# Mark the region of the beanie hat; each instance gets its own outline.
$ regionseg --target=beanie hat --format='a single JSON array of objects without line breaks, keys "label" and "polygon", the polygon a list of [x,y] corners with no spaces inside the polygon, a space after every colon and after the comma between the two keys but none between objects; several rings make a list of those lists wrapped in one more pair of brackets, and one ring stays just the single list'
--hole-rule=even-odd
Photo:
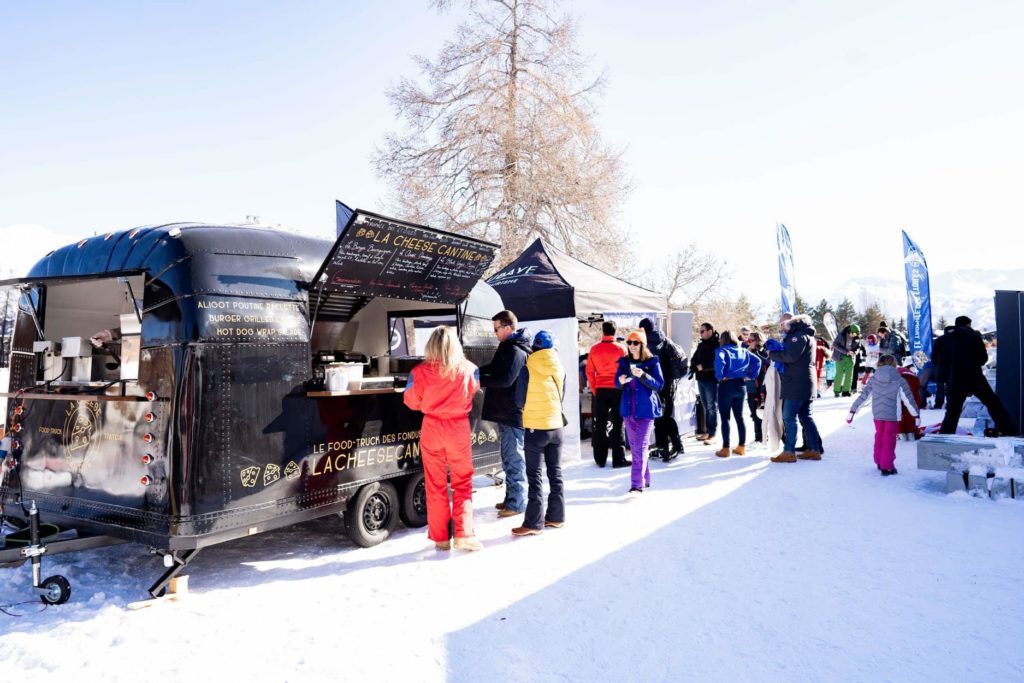
[{"label": "beanie hat", "polygon": [[855,324],[851,324],[849,327],[850,332],[856,334],[860,334],[861,331],[859,325]]},{"label": "beanie hat", "polygon": [[647,337],[645,332],[641,329],[642,330],[634,330],[629,333],[626,338],[627,342],[632,340],[639,341],[646,346],[647,342]]},{"label": "beanie hat", "polygon": [[641,329],[648,333],[654,330],[654,324],[650,319],[646,317],[640,320],[639,326]]},{"label": "beanie hat", "polygon": [[554,342],[552,334],[546,330],[540,330],[535,336],[533,340],[533,349],[537,350],[553,348]]}]

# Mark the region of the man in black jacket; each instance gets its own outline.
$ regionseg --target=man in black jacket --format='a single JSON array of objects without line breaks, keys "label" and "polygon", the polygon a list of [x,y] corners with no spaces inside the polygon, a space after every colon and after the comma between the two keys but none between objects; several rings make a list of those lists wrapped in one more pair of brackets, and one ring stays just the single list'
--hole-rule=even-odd
[{"label": "man in black jacket", "polygon": [[665,337],[656,329],[653,321],[648,318],[640,320],[640,328],[646,332],[648,348],[658,358],[664,381],[664,388],[659,392],[662,402],[662,416],[654,420],[655,446],[658,453],[666,463],[684,452],[677,424],[674,415],[674,400],[679,381],[685,376],[688,368],[687,361],[683,356],[681,349],[673,342]]},{"label": "man in black jacket", "polygon": [[505,475],[505,500],[497,505],[499,518],[523,514],[526,507],[524,488],[525,471],[524,444],[525,432],[522,421],[522,413],[516,402],[516,386],[531,349],[531,341],[528,330],[517,330],[518,318],[510,311],[504,310],[492,317],[494,331],[500,343],[491,362],[479,369],[481,387],[486,389],[481,417],[498,424],[502,465]]},{"label": "man in black jacket", "polygon": [[971,328],[971,320],[966,316],[958,316],[955,321],[953,330],[942,348],[941,367],[948,377],[946,408],[940,432],[944,434],[955,434],[966,397],[974,395],[984,404],[995,423],[997,431],[1002,435],[1018,435],[1017,426],[990,386],[984,374],[983,367],[989,358],[981,334]]},{"label": "man in black jacket", "polygon": [[695,435],[697,439],[708,443],[714,438],[717,428],[718,411],[717,398],[718,382],[715,375],[715,353],[719,346],[719,336],[710,322],[701,323],[699,330],[700,340],[690,360],[690,370],[697,380],[699,399],[705,416],[707,432]]},{"label": "man in black jacket", "polygon": [[[820,435],[813,418],[812,407],[816,392],[816,377],[815,360],[816,344],[810,317],[806,315],[797,315],[783,323],[784,337],[782,343],[772,339],[765,343],[771,361],[782,363],[781,384],[781,397],[783,401],[784,449],[778,456],[770,458],[772,462],[791,463],[796,462],[797,458],[807,460],[820,460],[822,447]],[[807,450],[797,455],[795,451],[797,424],[798,418],[802,429]]]},{"label": "man in black jacket", "polygon": [[945,401],[946,391],[946,385],[949,379],[948,361],[946,357],[948,353],[947,348],[951,334],[955,330],[955,326],[946,326],[942,335],[935,338],[933,345],[931,362],[933,367],[930,380],[936,382],[934,409],[942,409]]}]

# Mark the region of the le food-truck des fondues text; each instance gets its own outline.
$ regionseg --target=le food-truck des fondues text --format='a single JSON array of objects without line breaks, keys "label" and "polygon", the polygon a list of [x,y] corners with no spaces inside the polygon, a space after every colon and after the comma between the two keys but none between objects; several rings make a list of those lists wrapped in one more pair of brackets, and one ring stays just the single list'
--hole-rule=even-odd
[{"label": "le food-truck des fondues text", "polygon": [[[331,242],[262,228],[189,224],[163,225],[93,237],[54,251],[36,264],[27,277],[2,283],[22,289],[12,348],[7,423],[10,431],[0,495],[5,517],[26,520],[30,500],[45,521],[107,538],[146,544],[162,553],[170,568],[150,590],[156,596],[201,547],[340,512],[349,536],[364,547],[384,541],[400,517],[409,527],[425,525],[425,501],[418,441],[421,417],[402,402],[405,380],[433,326],[456,325],[470,361],[488,363],[496,345],[489,317],[502,308],[501,299],[480,278],[493,260],[496,245],[349,208],[338,202],[339,238]],[[475,468],[491,474],[501,469],[496,426],[480,419],[480,394],[470,416]]]}]

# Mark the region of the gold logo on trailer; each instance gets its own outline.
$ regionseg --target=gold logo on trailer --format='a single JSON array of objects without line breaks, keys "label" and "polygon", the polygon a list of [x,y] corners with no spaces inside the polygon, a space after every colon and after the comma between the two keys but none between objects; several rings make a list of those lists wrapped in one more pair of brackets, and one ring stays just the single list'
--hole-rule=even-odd
[{"label": "gold logo on trailer", "polygon": [[262,468],[253,466],[245,468],[241,471],[241,482],[243,487],[250,488],[255,487],[259,479],[260,469]]},{"label": "gold logo on trailer", "polygon": [[287,480],[291,481],[298,477],[300,473],[300,468],[298,464],[294,461],[290,461],[286,466],[284,470],[284,474]]},{"label": "gold logo on trailer", "polygon": [[63,432],[63,443],[65,454],[69,458],[75,455],[84,456],[93,442],[95,436],[99,429],[99,418],[100,406],[98,401],[82,402],[76,401],[68,405]]}]

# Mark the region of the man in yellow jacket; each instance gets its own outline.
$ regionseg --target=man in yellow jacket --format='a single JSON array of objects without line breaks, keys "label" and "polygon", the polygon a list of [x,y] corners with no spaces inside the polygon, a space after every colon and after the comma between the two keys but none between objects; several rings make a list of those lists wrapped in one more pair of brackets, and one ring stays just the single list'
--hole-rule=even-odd
[{"label": "man in yellow jacket", "polygon": [[[549,331],[542,330],[534,337],[533,352],[528,358],[517,386],[517,403],[522,407],[525,432],[525,456],[528,485],[528,500],[523,525],[512,530],[514,536],[538,535],[546,528],[561,528],[564,524],[565,508],[560,459],[564,423],[562,409],[565,373],[554,347],[554,339]],[[542,465],[546,466],[550,492],[548,497],[546,515],[544,511]]]}]

